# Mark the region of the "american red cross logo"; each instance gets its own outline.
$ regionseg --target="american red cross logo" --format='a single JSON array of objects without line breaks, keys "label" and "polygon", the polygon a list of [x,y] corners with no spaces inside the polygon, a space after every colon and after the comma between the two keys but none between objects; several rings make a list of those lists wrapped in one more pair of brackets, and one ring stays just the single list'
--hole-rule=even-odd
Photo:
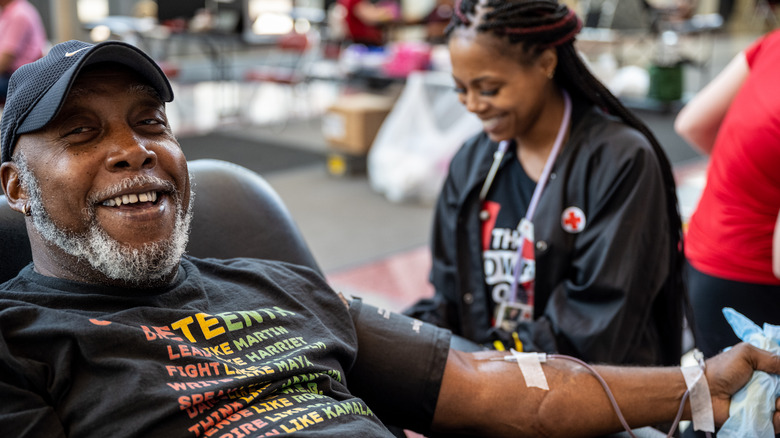
[{"label": "american red cross logo", "polygon": [[582,210],[577,207],[572,206],[565,209],[563,212],[561,219],[561,224],[564,230],[571,233],[579,233],[585,228],[586,222],[586,217]]},{"label": "american red cross logo", "polygon": [[564,223],[569,227],[574,228],[576,229],[581,221],[581,219],[573,212],[569,212],[567,217],[564,219]]}]

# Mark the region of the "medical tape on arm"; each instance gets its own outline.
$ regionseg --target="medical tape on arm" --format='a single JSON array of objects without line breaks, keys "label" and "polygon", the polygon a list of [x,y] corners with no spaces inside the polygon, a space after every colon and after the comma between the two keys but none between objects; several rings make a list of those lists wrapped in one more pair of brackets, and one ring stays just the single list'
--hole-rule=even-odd
[{"label": "medical tape on arm", "polygon": [[546,361],[546,355],[543,353],[522,353],[512,349],[511,352],[514,359],[517,363],[524,377],[527,387],[536,387],[545,390],[550,390],[540,362]]},{"label": "medical tape on arm", "polygon": [[680,367],[689,392],[693,426],[694,430],[708,432],[715,432],[714,421],[714,417],[709,387],[705,375],[705,368],[703,359],[698,351],[694,353],[699,363],[698,365]]}]

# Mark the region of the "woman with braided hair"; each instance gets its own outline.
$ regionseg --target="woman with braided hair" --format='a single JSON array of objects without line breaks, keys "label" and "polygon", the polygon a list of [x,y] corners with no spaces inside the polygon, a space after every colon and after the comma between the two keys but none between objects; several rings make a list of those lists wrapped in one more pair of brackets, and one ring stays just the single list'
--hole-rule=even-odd
[{"label": "woman with braided hair", "polygon": [[483,121],[483,131],[465,143],[453,159],[437,203],[432,237],[434,297],[417,302],[406,314],[449,328],[455,333],[482,344],[570,354],[592,362],[678,365],[681,357],[683,306],[681,222],[670,163],[650,130],[617,100],[590,72],[575,50],[574,40],[582,21],[568,7],[551,0],[458,0],[447,32],[455,87],[462,103]]}]

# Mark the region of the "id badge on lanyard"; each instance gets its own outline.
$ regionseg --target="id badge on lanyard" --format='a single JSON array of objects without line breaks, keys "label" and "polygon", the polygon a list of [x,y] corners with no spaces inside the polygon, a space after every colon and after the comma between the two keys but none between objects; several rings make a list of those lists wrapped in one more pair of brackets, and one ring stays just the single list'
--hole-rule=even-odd
[{"label": "id badge on lanyard", "polygon": [[[534,303],[535,265],[534,245],[534,228],[532,219],[541,194],[545,187],[555,161],[559,153],[568,126],[571,113],[571,101],[567,92],[562,90],[565,105],[563,118],[552,149],[539,180],[535,188],[525,217],[521,219],[518,226],[519,234],[517,245],[517,255],[514,267],[513,279],[509,298],[500,302],[496,309],[494,317],[494,327],[510,332],[514,332],[519,323],[533,320]],[[510,143],[509,141],[501,141],[498,150],[495,154],[493,163],[480,193],[480,200],[485,199],[503,157]]]},{"label": "id badge on lanyard", "polygon": [[517,259],[515,263],[514,281],[512,282],[511,295],[508,299],[500,302],[496,309],[494,317],[494,326],[508,332],[513,332],[520,322],[533,320],[535,271],[534,236],[534,225],[529,219],[522,218],[518,227],[519,231]]}]

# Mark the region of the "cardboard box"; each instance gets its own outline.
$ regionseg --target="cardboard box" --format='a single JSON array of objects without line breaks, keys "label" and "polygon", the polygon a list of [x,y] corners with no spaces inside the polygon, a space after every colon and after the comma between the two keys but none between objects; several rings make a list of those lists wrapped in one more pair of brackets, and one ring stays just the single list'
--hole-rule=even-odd
[{"label": "cardboard box", "polygon": [[358,93],[349,95],[341,96],[324,114],[322,122],[322,129],[325,139],[333,149],[355,155],[363,155],[368,152],[383,122],[395,103],[395,97],[365,93]]}]

